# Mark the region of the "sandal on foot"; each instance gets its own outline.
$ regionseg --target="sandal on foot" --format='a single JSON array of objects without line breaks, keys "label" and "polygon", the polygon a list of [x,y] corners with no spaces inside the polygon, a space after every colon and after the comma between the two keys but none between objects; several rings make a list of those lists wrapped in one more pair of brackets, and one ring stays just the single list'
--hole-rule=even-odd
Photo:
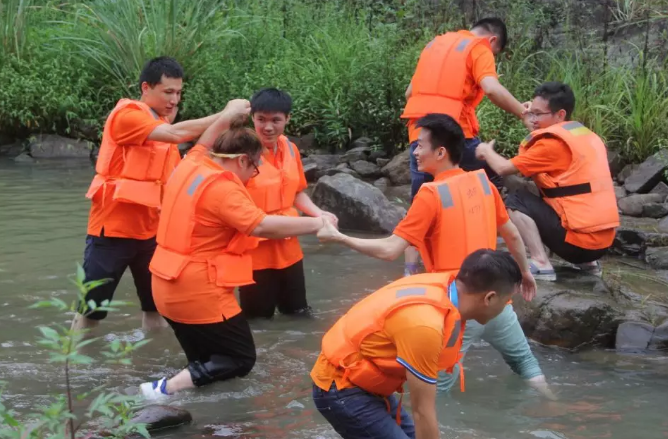
[{"label": "sandal on foot", "polygon": [[553,281],[557,279],[555,270],[552,268],[549,269],[539,268],[535,262],[530,260],[529,262],[530,268],[531,273],[536,280]]}]

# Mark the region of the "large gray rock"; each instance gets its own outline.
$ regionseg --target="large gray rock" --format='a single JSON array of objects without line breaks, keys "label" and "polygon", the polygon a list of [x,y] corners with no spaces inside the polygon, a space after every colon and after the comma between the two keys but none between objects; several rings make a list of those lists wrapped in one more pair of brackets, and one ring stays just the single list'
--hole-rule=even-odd
[{"label": "large gray rock", "polygon": [[[668,215],[668,204],[664,203],[648,203],[643,206],[642,216],[652,218],[662,218]],[[657,194],[661,196],[663,195]]]},{"label": "large gray rock", "polygon": [[377,178],[381,176],[381,170],[379,166],[373,163],[363,160],[358,160],[350,163],[351,168],[361,176],[362,178],[373,179]]},{"label": "large gray rock", "polygon": [[639,167],[639,164],[629,164],[624,167],[617,176],[617,180],[620,184],[624,184],[626,179]]},{"label": "large gray rock", "polygon": [[181,426],[192,422],[192,415],[186,410],[174,406],[158,405],[150,405],[139,410],[133,417],[131,422],[138,423],[144,423],[149,431],[153,431]]},{"label": "large gray rock", "polygon": [[651,350],[668,350],[668,321],[655,328],[650,341],[648,348]]},{"label": "large gray rock", "polygon": [[387,191],[391,184],[390,179],[386,177],[382,177],[374,181],[373,185],[379,189],[384,193]]},{"label": "large gray rock", "polygon": [[410,162],[409,149],[407,149],[394,157],[387,165],[382,168],[382,174],[390,179],[393,185],[403,185],[411,183],[410,166],[409,167]]},{"label": "large gray rock", "polygon": [[632,321],[632,322],[622,322],[617,329],[616,335],[615,346],[616,350],[644,350],[648,348],[651,339],[654,331],[654,327],[648,323]]},{"label": "large gray rock", "polygon": [[411,184],[396,186],[391,187],[387,190],[386,195],[391,201],[396,202],[407,205],[409,205],[411,200]]},{"label": "large gray rock", "polygon": [[563,281],[560,278],[560,283],[539,283],[538,293],[532,302],[527,302],[520,297],[513,297],[513,303],[521,324],[527,336],[543,344],[558,346],[571,349],[587,346],[612,346],[621,314],[613,297],[609,294],[597,292],[593,284],[577,281],[567,285],[559,284]]},{"label": "large gray rock", "polygon": [[386,166],[391,160],[386,158],[377,158],[376,160],[376,164],[382,168]]},{"label": "large gray rock", "polygon": [[648,264],[652,267],[656,269],[668,269],[668,247],[653,247],[647,249],[645,253],[645,259]]},{"label": "large gray rock", "polygon": [[7,157],[14,158],[21,154],[25,149],[24,143],[20,141],[17,141],[12,143],[0,145],[0,157]]},{"label": "large gray rock", "polygon": [[331,176],[336,175],[341,173],[350,175],[355,178],[360,179],[361,179],[361,177],[358,173],[346,166],[344,167],[338,167],[330,169],[326,171],[322,174],[318,176],[318,179],[322,177],[323,176]]},{"label": "large gray rock", "polygon": [[[309,172],[311,176],[311,182],[317,181],[317,179],[326,174],[327,171],[336,167],[339,163],[340,156],[331,154],[313,154],[302,159],[302,163],[305,169],[308,165]],[[309,165],[316,165],[314,167]]]},{"label": "large gray rock", "polygon": [[668,166],[668,152],[664,151],[660,151],[649,158],[644,162],[633,172],[625,180],[624,185],[627,191],[634,193],[647,193],[657,185],[661,181],[664,171]]},{"label": "large gray rock", "polygon": [[354,162],[361,160],[369,160],[370,155],[372,151],[370,147],[365,145],[361,145],[363,146],[358,146],[353,148],[349,150],[341,156],[340,161],[351,164]]},{"label": "large gray rock", "polygon": [[323,209],[336,214],[339,219],[339,226],[343,229],[381,233],[391,233],[398,223],[406,213],[405,209],[392,205],[379,189],[367,183],[346,174],[338,174],[333,176],[322,177],[315,186],[312,196],[314,203]]},{"label": "large gray rock", "polygon": [[619,200],[627,196],[627,192],[625,188],[622,186],[616,186],[615,184],[614,189],[615,195],[617,200]]},{"label": "large gray rock", "polygon": [[49,134],[45,135],[40,134],[30,139],[30,155],[34,158],[85,158],[89,157],[93,146],[93,142],[67,138],[56,135]]},{"label": "large gray rock", "polygon": [[667,218],[663,218],[659,223],[657,227],[659,231],[664,233],[668,233],[668,216]]},{"label": "large gray rock", "polygon": [[651,193],[655,193],[663,195],[667,200],[668,198],[668,186],[667,184],[663,182],[659,182],[650,192]]},{"label": "large gray rock", "polygon": [[642,216],[643,210],[643,206],[648,203],[652,203],[661,202],[663,198],[660,194],[633,194],[619,200],[618,205],[619,208],[624,215],[635,216]]}]

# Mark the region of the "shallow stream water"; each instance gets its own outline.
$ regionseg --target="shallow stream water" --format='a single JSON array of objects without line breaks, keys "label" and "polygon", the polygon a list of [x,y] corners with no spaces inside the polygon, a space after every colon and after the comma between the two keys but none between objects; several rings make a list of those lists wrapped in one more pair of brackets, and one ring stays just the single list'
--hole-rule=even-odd
[{"label": "shallow stream water", "polygon": [[[621,355],[606,351],[574,353],[535,345],[536,354],[561,401],[547,404],[516,377],[493,349],[482,343],[467,354],[466,392],[438,396],[439,420],[443,438],[554,439],[610,438],[617,439],[668,439],[668,358],[664,356]],[[55,161],[26,165],[0,160],[0,381],[8,382],[2,400],[21,413],[48,401],[50,394],[62,391],[63,375],[59,367],[47,363],[48,351],[35,343],[39,325],[68,325],[71,317],[49,309],[28,310],[29,305],[52,295],[70,302],[75,292],[66,279],[82,256],[89,203],[83,196],[93,174],[89,161]],[[259,359],[250,376],[179,395],[169,403],[188,409],[195,419],[192,425],[157,435],[169,438],[223,437],[236,438],[334,438],[338,437],[315,409],[310,398],[311,387],[308,373],[318,353],[322,333],[358,299],[403,274],[401,264],[373,260],[341,247],[320,245],[314,238],[303,239],[308,295],[316,316],[311,319],[296,319],[278,316],[273,320],[252,323]],[[121,392],[134,392],[140,383],[176,372],[185,365],[185,358],[171,330],[146,334],[140,330],[141,320],[129,272],[117,289],[116,298],[134,303],[107,317],[99,331],[106,339],[153,340],[134,355],[132,367],[99,364],[75,369],[73,381],[76,391],[85,391],[103,383]],[[94,344],[89,354],[96,357]]]}]

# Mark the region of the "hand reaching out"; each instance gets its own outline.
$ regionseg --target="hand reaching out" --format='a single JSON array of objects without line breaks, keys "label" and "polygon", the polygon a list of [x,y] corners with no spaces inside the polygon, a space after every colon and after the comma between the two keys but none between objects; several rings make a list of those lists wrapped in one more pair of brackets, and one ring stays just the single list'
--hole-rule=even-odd
[{"label": "hand reaching out", "polygon": [[338,220],[337,216],[330,212],[324,211],[322,211],[320,216],[325,218],[330,222],[338,229]]},{"label": "hand reaching out", "polygon": [[343,235],[339,232],[334,224],[323,214],[323,225],[317,233],[316,235],[320,242],[327,242],[336,241],[340,239]]},{"label": "hand reaching out", "polygon": [[536,294],[537,287],[536,282],[533,276],[530,272],[526,272],[522,274],[521,293],[523,297],[526,301],[532,301]]}]

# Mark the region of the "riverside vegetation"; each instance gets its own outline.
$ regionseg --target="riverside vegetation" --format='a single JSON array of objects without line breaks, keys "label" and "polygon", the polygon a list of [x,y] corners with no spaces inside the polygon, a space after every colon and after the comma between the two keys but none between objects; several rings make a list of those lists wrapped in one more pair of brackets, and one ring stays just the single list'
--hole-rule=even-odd
[{"label": "riverside vegetation", "polygon": [[[420,51],[435,34],[469,25],[483,15],[496,14],[506,18],[510,33],[510,49],[497,59],[501,80],[518,98],[528,100],[535,85],[546,80],[562,80],[574,87],[578,103],[575,117],[591,127],[629,162],[639,162],[668,144],[668,75],[666,67],[666,23],[668,16],[668,0],[553,1],[535,0],[446,1],[418,0],[188,0],[104,0],[63,2],[50,0],[0,0],[0,133],[9,138],[24,138],[35,133],[53,133],[98,140],[104,118],[119,97],[137,95],[136,79],[144,60],[157,55],[171,55],[183,63],[187,76],[179,118],[198,117],[217,110],[231,97],[247,97],[262,86],[276,86],[290,91],[296,103],[289,133],[298,136],[314,132],[317,146],[332,151],[346,148],[355,137],[368,136],[375,147],[394,152],[406,146],[405,124],[399,117],[405,102],[404,93]],[[522,125],[485,100],[480,109],[483,139],[496,138],[503,152],[512,154],[525,133]],[[636,43],[614,48],[620,40]]]}]

